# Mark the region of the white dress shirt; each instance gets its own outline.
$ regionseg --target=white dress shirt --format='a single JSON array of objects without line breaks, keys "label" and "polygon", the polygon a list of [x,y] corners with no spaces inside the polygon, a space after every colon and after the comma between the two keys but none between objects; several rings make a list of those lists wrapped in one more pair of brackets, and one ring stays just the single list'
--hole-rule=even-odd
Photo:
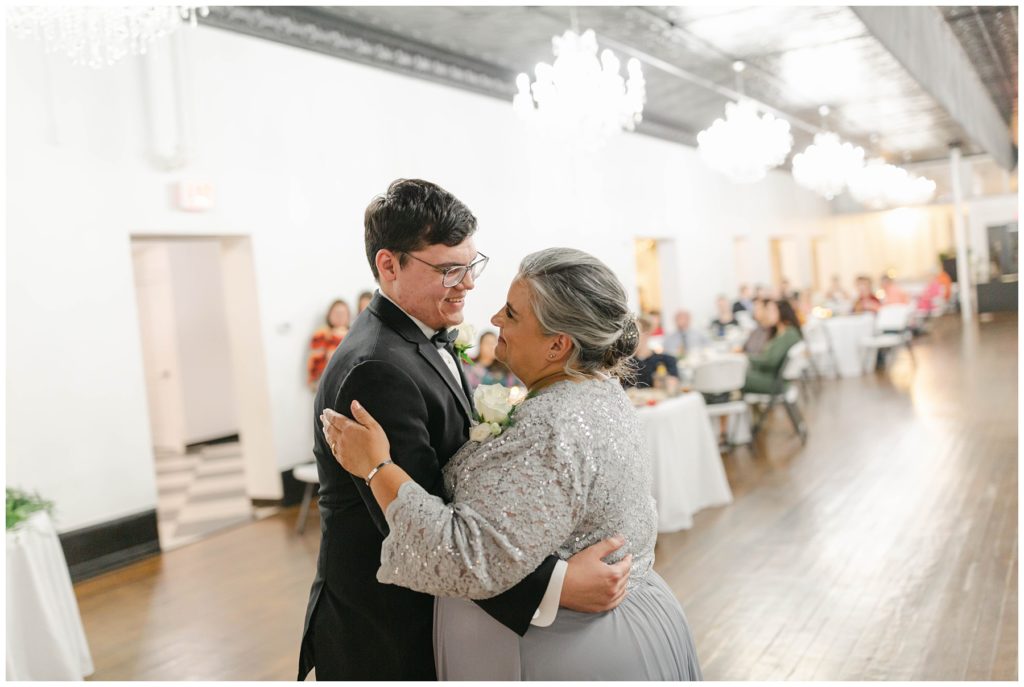
[{"label": "white dress shirt", "polygon": [[[567,565],[566,561],[558,560],[549,580],[548,586],[539,606],[534,614],[530,624],[541,627],[546,627],[552,624],[556,618]],[[446,349],[442,348],[436,350],[456,382],[461,388],[461,380],[456,361]],[[401,310],[421,331],[429,342],[437,331],[430,327],[408,313],[384,293],[380,292],[382,296]]]}]

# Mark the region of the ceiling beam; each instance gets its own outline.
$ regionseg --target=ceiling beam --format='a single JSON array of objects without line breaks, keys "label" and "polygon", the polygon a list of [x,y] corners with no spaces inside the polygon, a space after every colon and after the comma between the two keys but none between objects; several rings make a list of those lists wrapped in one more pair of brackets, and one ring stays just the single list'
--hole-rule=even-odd
[{"label": "ceiling beam", "polygon": [[[501,66],[444,50],[388,31],[348,20],[315,7],[281,6],[267,7],[217,6],[210,8],[210,14],[199,21],[205,25],[249,35],[313,51],[496,98],[511,104],[515,89],[516,73]],[[691,146],[696,145],[695,134],[673,122],[646,115],[637,127],[637,133]]]},{"label": "ceiling beam", "polygon": [[462,55],[457,55],[411,39],[345,20],[313,7],[276,6],[272,7],[212,6],[208,16],[200,20],[202,24],[266,39],[458,88],[510,101],[515,92],[515,74],[505,68]]},{"label": "ceiling beam", "polygon": [[1000,166],[1010,171],[1017,166],[1017,154],[1007,126],[957,38],[937,8],[925,6],[860,6],[851,8],[875,38],[898,60],[907,71],[949,114],[960,126],[972,142],[986,150]]}]

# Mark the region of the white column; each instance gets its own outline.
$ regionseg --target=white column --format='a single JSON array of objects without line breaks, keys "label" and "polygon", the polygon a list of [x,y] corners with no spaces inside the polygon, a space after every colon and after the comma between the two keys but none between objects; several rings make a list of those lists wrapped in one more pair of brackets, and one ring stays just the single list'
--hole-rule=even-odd
[{"label": "white column", "polygon": [[954,231],[957,254],[956,261],[960,307],[962,320],[965,325],[972,323],[973,318],[973,289],[970,281],[971,277],[966,233],[963,216],[963,200],[960,176],[961,152],[959,146],[955,145],[950,148],[951,179],[953,194]]}]

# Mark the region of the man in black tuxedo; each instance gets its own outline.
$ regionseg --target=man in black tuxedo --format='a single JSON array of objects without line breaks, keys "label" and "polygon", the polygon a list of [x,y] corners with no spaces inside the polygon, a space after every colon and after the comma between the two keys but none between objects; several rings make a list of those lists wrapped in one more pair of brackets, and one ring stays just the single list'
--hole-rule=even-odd
[{"label": "man in black tuxedo", "polygon": [[[342,470],[325,441],[319,418],[325,406],[350,417],[350,402],[356,398],[387,431],[395,461],[430,493],[443,497],[441,468],[466,441],[474,412],[471,393],[450,340],[454,331],[447,329],[463,322],[464,299],[488,260],[477,252],[472,238],[477,221],[468,208],[442,188],[422,180],[398,180],[369,204],[364,218],[366,255],[380,288],[366,310],[359,315],[325,370],[314,404],[314,446],[320,481],[321,547],[307,609],[299,663],[300,681],[315,667],[318,680],[436,680],[432,642],[433,596],[376,581],[382,541],[389,528],[366,483]],[[623,543],[607,539],[565,562],[551,556],[517,586],[492,599],[476,602],[494,618],[522,636],[531,624],[550,625],[559,606],[595,613],[614,608],[624,596],[629,562],[608,566],[600,560]]]}]

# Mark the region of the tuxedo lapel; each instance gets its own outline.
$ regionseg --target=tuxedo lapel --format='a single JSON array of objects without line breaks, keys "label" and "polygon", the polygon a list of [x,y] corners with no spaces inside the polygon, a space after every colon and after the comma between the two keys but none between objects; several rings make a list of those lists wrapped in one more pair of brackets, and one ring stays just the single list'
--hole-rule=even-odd
[{"label": "tuxedo lapel", "polygon": [[441,358],[440,354],[432,342],[428,341],[424,343],[418,343],[418,351],[420,355],[437,373],[455,397],[466,417],[467,422],[471,422],[474,415],[467,395],[463,388],[453,378],[451,373]]},{"label": "tuxedo lapel", "polygon": [[457,356],[455,360],[462,386],[465,394],[468,401],[471,414],[471,417],[475,417],[476,413],[475,405],[472,392],[469,385],[468,380],[465,374],[464,364]]},{"label": "tuxedo lapel", "polygon": [[471,400],[466,390],[467,384],[460,364],[456,361],[462,384],[457,383],[443,361],[435,345],[425,337],[422,331],[400,308],[377,292],[368,307],[383,323],[392,329],[410,343],[415,345],[421,358],[435,371],[457,400],[468,424],[472,422],[474,413]]}]

